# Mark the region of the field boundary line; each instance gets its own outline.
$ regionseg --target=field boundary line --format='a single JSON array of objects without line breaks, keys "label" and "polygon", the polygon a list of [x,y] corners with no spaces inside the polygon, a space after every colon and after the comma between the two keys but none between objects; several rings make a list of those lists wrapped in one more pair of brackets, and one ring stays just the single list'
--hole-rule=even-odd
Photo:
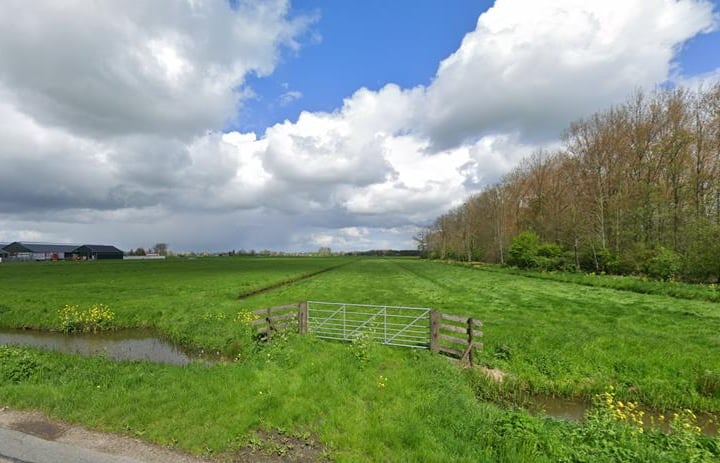
[{"label": "field boundary line", "polygon": [[357,261],[355,260],[352,261],[321,269],[320,270],[305,274],[278,282],[267,286],[239,294],[237,298],[239,300],[246,299],[250,297],[277,289],[283,287],[291,285],[298,282],[312,278],[316,276],[339,268],[350,264]]}]

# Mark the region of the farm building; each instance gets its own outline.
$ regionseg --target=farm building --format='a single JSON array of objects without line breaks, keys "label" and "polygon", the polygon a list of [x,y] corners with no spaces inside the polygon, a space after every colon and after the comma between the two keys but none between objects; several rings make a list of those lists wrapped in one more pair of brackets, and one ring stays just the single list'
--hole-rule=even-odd
[{"label": "farm building", "polygon": [[108,259],[123,259],[124,252],[114,246],[106,245],[96,245],[88,244],[76,248],[72,251],[72,255],[76,255],[89,260]]},{"label": "farm building", "polygon": [[77,245],[59,244],[48,244],[20,242],[14,242],[6,245],[2,248],[7,254],[8,260],[34,260],[38,261],[47,260],[62,260],[71,257],[73,250],[77,248]]}]

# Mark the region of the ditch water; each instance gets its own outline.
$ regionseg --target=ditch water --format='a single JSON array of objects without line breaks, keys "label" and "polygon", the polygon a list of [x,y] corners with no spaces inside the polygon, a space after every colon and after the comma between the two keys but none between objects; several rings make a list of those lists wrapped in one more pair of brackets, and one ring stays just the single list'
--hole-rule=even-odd
[{"label": "ditch water", "polygon": [[0,329],[0,344],[19,346],[35,347],[65,353],[89,356],[104,356],[116,360],[142,360],[165,364],[182,365],[190,363],[193,358],[176,346],[159,338],[151,330],[126,330],[96,333],[68,334],[52,332],[22,330]]},{"label": "ditch water", "polygon": [[[530,399],[531,405],[527,408],[532,414],[539,415],[545,415],[557,419],[579,422],[585,420],[585,415],[591,407],[591,404],[582,401],[544,396],[535,396]],[[710,436],[718,436],[720,417],[707,413],[697,413],[697,424],[705,435]],[[666,419],[672,416],[672,411],[663,413],[645,408],[639,408],[645,412],[644,420],[649,428],[652,417],[656,427],[664,431],[670,431],[670,426]],[[664,420],[659,419],[664,414]]]}]

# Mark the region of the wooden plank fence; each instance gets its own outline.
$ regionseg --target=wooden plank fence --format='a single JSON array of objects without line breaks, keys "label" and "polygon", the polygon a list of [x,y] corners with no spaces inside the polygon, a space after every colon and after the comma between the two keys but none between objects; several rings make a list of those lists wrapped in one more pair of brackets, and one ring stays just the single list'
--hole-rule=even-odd
[{"label": "wooden plank fence", "polygon": [[433,310],[431,314],[430,341],[430,347],[431,351],[449,356],[458,359],[461,363],[473,366],[474,350],[482,350],[483,344],[477,340],[482,337],[483,333],[479,330],[482,326],[482,321],[471,318],[443,313]]},{"label": "wooden plank fence", "polygon": [[264,337],[267,341],[271,340],[274,335],[279,332],[291,329],[302,334],[307,332],[307,302],[300,302],[292,304],[255,310],[252,313],[260,317],[252,322],[252,325],[257,327],[256,333]]},{"label": "wooden plank fence", "polygon": [[[442,313],[436,310],[431,310],[427,346],[431,351],[457,359],[463,364],[472,366],[474,362],[474,351],[483,349],[483,343],[478,341],[484,336],[481,330],[483,323],[474,318]],[[257,327],[256,333],[269,342],[276,333],[289,330],[302,334],[307,333],[309,324],[307,302],[299,302],[281,306],[259,309],[252,312],[260,318],[253,321],[252,325]]]}]

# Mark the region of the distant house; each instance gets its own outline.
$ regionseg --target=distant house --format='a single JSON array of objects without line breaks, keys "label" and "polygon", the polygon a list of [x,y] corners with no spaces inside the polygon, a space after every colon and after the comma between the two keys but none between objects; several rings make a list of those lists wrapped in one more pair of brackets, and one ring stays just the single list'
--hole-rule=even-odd
[{"label": "distant house", "polygon": [[3,250],[7,253],[7,257],[12,260],[34,260],[38,261],[49,260],[63,260],[72,256],[73,250],[77,248],[77,245],[59,244],[31,243],[25,242],[13,242],[3,247]]},{"label": "distant house", "polygon": [[124,252],[112,245],[100,245],[86,244],[78,247],[72,250],[71,254],[90,260],[111,259],[123,259]]},{"label": "distant house", "polygon": [[9,256],[9,253],[3,249],[8,243],[0,243],[0,260]]}]

